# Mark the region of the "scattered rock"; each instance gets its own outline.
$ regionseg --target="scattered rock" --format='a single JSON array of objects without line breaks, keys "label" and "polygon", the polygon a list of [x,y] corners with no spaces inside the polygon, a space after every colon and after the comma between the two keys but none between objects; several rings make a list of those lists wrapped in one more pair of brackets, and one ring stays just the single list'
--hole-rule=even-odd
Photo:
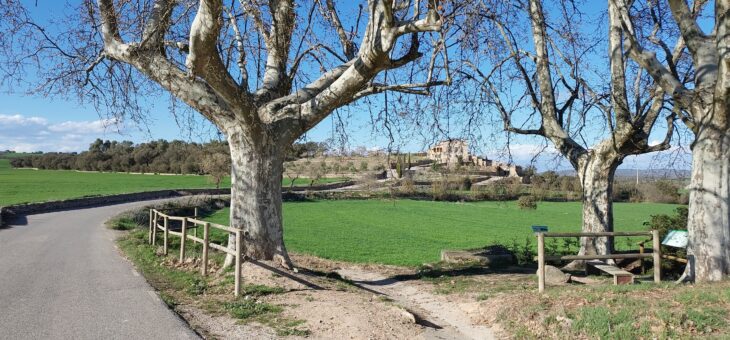
[{"label": "scattered rock", "polygon": [[570,281],[584,284],[597,284],[602,283],[602,281],[585,277],[572,277],[571,275]]},{"label": "scattered rock", "polygon": [[570,281],[571,275],[567,274],[563,272],[558,268],[550,265],[545,265],[545,283],[551,285],[562,285],[566,284]]},{"label": "scattered rock", "polygon": [[401,313],[401,315],[403,319],[405,322],[414,324],[416,323],[416,319],[414,314],[406,310],[402,310]]},{"label": "scattered rock", "polygon": [[565,317],[559,315],[559,316],[556,317],[556,320],[561,323],[561,324],[567,328],[569,328],[572,326],[573,320],[569,318]]}]

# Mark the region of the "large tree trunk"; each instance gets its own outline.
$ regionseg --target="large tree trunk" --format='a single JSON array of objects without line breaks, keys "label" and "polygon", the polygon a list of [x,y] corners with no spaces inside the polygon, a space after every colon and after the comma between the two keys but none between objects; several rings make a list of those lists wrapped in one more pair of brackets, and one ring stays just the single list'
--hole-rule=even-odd
[{"label": "large tree trunk", "polygon": [[692,146],[692,164],[689,207],[688,230],[689,237],[688,252],[689,262],[685,274],[689,278],[699,282],[708,281],[717,281],[730,274],[730,178],[729,174],[730,162],[730,131],[725,127],[717,127],[713,124],[707,124],[699,128],[695,141]]},{"label": "large tree trunk", "polygon": [[[613,204],[612,191],[615,172],[620,162],[616,157],[601,155],[594,152],[578,162],[577,171],[582,187],[582,225],[581,232],[613,232]],[[583,237],[580,241],[579,255],[605,255],[614,252],[613,237],[599,237],[591,238]],[[575,271],[584,265],[584,261],[574,261],[563,268]]]},{"label": "large tree trunk", "polygon": [[[283,170],[284,148],[274,139],[268,137],[266,132],[261,132],[257,138],[252,138],[232,129],[228,131],[228,138],[232,160],[231,167],[231,192],[230,227],[244,230],[243,245],[244,255],[249,258],[260,260],[274,260],[287,268],[291,268],[291,261],[287,253],[283,240],[281,183]],[[235,235],[230,235],[228,247],[235,250]],[[225,265],[230,265],[234,258],[228,255]]]}]

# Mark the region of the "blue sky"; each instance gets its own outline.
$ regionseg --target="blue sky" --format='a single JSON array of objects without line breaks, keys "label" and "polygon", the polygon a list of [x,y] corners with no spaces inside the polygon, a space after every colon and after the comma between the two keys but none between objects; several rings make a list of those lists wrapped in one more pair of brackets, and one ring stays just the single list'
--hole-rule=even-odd
[{"label": "blue sky", "polygon": [[[173,115],[169,108],[169,96],[151,100],[147,105],[150,113],[148,125],[140,126],[128,121],[118,121],[102,116],[92,107],[68,98],[49,98],[38,96],[26,96],[16,91],[12,93],[0,93],[0,150],[13,150],[21,152],[40,151],[84,151],[95,138],[142,142],[157,139],[178,139],[198,142],[220,138],[215,128],[196,114],[193,119],[194,133],[185,124],[180,125],[176,122],[184,119]],[[366,105],[356,105],[342,110],[340,114],[347,116],[345,129],[348,137],[346,147],[351,148],[362,146],[368,149],[386,149],[390,142],[382,128],[370,125],[370,113]],[[500,132],[501,124],[482,126],[477,133],[485,137],[472,146],[473,151],[493,159],[507,160],[510,156],[505,148],[505,136]],[[544,141],[538,138],[512,137],[511,156],[515,163],[527,165],[537,151],[543,149]],[[429,142],[429,138],[420,138],[412,131],[396,137],[394,148],[412,152],[424,150]],[[336,136],[335,125],[339,120],[332,116],[323,121],[306,135],[306,140],[323,141]],[[64,1],[40,1],[37,9],[34,1],[26,1],[38,20],[47,20],[47,13],[57,13],[64,10]],[[659,159],[667,159],[666,155],[646,155],[628,158],[624,163],[624,168],[652,168],[662,167]],[[550,147],[536,163],[540,170],[569,168],[568,164],[550,152]],[[652,140],[660,140],[664,133],[660,130]],[[453,127],[451,131],[459,131],[460,127]],[[686,155],[681,158],[686,163]]]}]

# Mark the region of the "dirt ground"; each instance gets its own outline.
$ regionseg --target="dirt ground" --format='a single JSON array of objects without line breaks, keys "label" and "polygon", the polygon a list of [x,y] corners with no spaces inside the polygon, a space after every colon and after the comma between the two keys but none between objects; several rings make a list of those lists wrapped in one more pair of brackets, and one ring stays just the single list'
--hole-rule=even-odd
[{"label": "dirt ground", "polygon": [[528,273],[501,273],[487,272],[456,276],[452,273],[425,279],[414,269],[380,265],[361,265],[324,260],[310,256],[292,255],[297,271],[284,271],[264,263],[245,263],[242,271],[244,283],[284,288],[284,292],[263,297],[264,302],[284,307],[281,316],[283,320],[297,320],[307,332],[306,336],[294,335],[279,337],[273,328],[257,322],[240,323],[227,315],[214,315],[192,304],[181,304],[175,308],[200,334],[207,338],[232,339],[297,339],[306,337],[312,339],[493,339],[507,337],[496,325],[497,321],[488,300],[480,301],[484,294],[498,295],[504,284],[518,286],[532,282]]}]

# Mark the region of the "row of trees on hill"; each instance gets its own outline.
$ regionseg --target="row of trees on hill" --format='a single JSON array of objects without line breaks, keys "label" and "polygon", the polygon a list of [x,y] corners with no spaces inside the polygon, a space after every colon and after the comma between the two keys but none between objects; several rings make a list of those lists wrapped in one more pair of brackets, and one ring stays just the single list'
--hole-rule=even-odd
[{"label": "row of trees on hill", "polygon": [[[58,170],[102,171],[123,172],[194,174],[209,174],[215,177],[228,175],[230,171],[230,160],[228,142],[212,141],[205,143],[198,143],[176,140],[170,141],[160,140],[137,144],[130,141],[113,141],[97,139],[90,145],[88,150],[80,153],[58,153],[54,152],[30,155],[12,159],[11,166],[18,168],[32,168]],[[328,148],[325,143],[311,142],[293,144],[287,155],[287,159],[291,160],[306,157],[311,157],[326,152]]]},{"label": "row of trees on hill", "polygon": [[203,164],[207,156],[219,154],[228,155],[228,147],[225,142],[213,141],[206,143],[189,143],[177,140],[172,141],[160,140],[137,144],[130,141],[105,141],[98,139],[90,145],[89,150],[79,153],[47,153],[34,155],[13,159],[10,164],[14,167],[29,167],[43,169],[64,170],[101,171],[157,173],[194,174],[204,174]]}]

